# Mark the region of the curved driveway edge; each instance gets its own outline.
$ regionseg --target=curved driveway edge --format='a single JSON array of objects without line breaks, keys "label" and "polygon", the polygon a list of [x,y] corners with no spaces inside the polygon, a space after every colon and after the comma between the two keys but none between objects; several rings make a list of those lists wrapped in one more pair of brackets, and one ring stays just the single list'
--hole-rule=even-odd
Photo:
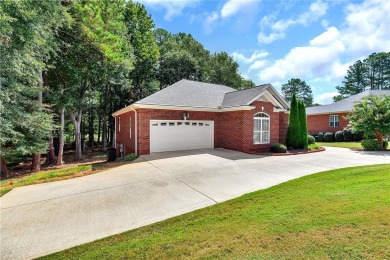
[{"label": "curved driveway edge", "polygon": [[140,157],[134,163],[92,175],[61,181],[17,188],[0,198],[1,208],[1,259],[27,259],[41,256],[108,236],[146,225],[230,199],[257,190],[266,188],[296,178],[318,172],[344,167],[374,164],[390,163],[390,152],[373,152],[353,151],[348,149],[327,147],[325,152],[281,157],[251,155],[224,149],[207,149],[187,151],[158,153]]}]

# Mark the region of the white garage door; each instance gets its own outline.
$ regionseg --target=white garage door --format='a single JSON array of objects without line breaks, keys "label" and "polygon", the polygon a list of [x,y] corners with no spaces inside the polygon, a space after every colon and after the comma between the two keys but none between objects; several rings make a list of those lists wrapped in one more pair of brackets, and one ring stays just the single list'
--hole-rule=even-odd
[{"label": "white garage door", "polygon": [[172,120],[150,120],[150,152],[174,151],[179,150],[186,150],[206,148],[214,148],[214,121]]}]

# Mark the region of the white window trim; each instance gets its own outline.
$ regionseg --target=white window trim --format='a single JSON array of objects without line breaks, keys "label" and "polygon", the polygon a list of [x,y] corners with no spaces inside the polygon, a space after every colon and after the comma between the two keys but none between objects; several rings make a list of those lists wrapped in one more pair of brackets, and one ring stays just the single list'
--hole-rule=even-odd
[{"label": "white window trim", "polygon": [[[329,120],[329,126],[332,127],[336,128],[339,127],[340,123],[339,115],[330,115]],[[336,127],[336,121],[338,124]],[[333,122],[333,126],[332,124]],[[337,117],[337,120],[336,119]]]},{"label": "white window trim", "polygon": [[129,118],[129,137],[131,140],[132,136],[132,125],[131,127],[132,120],[130,116]]},{"label": "white window trim", "polygon": [[[260,135],[260,142],[256,142],[254,137],[253,143],[256,144],[269,144],[270,142],[270,117],[267,113],[261,112],[260,112],[253,115],[253,123],[255,119],[256,120],[260,120],[260,130],[256,130],[254,129],[255,125],[254,123],[253,130],[253,136],[255,133],[259,133]],[[262,128],[263,121],[268,121],[268,131],[263,131]],[[267,132],[268,133],[267,138],[268,141],[266,142],[263,141],[263,135],[261,135],[265,132]],[[258,114],[264,114],[268,116],[266,117],[260,117],[258,118],[254,117]]]},{"label": "white window trim", "polygon": [[121,128],[121,120],[119,119],[121,119],[119,116],[118,121],[118,132],[120,132]]}]

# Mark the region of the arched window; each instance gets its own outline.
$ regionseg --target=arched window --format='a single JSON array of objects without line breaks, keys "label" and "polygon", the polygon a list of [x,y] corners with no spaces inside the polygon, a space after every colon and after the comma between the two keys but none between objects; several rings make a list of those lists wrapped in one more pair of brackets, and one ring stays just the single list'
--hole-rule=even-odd
[{"label": "arched window", "polygon": [[270,116],[264,113],[258,113],[254,115],[254,129],[253,134],[254,140],[254,144],[262,144],[269,143],[270,141]]}]

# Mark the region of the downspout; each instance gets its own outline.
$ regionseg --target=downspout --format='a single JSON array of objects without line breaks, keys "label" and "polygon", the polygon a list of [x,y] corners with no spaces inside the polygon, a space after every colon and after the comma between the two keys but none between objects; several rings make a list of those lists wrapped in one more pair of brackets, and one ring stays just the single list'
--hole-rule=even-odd
[{"label": "downspout", "polygon": [[115,115],[114,118],[114,126],[115,124],[114,129],[113,142],[112,147],[115,148],[116,148],[116,134],[117,122],[116,118],[117,119]]},{"label": "downspout", "polygon": [[135,147],[134,151],[135,149],[135,154],[138,154],[138,123],[137,110],[135,109],[130,110],[133,111],[134,111],[135,115],[135,122],[134,120],[135,128],[134,130],[135,134],[134,132],[135,136],[135,145],[134,149]]}]

